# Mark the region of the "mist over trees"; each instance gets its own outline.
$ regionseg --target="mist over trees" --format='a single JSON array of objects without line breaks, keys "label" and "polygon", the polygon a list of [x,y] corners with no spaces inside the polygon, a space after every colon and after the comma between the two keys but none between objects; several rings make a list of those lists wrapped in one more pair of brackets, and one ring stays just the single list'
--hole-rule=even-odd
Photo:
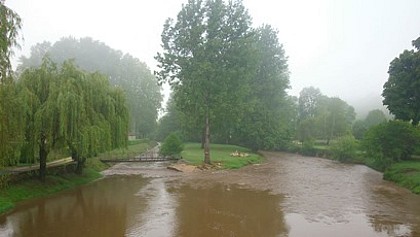
[{"label": "mist over trees", "polygon": [[327,145],[333,139],[344,135],[351,132],[351,126],[355,118],[354,108],[339,98],[335,97],[328,97],[322,94],[319,89],[313,87],[303,88],[299,95],[298,105],[297,132],[297,138],[302,142],[317,139],[325,140]]},{"label": "mist over trees", "polygon": [[32,47],[30,56],[20,58],[20,63],[18,66],[18,71],[22,71],[27,68],[40,66],[44,57],[47,55],[51,60],[59,65],[69,59],[73,59],[75,64],[82,69],[91,72],[100,72],[107,76],[111,84],[121,87],[124,90],[130,114],[130,132],[140,137],[150,137],[155,131],[157,125],[156,121],[161,104],[162,98],[159,88],[154,77],[147,66],[138,59],[132,56],[113,49],[101,42],[92,39],[88,37],[79,39],[69,37],[65,37],[53,44],[46,42],[39,43]]}]

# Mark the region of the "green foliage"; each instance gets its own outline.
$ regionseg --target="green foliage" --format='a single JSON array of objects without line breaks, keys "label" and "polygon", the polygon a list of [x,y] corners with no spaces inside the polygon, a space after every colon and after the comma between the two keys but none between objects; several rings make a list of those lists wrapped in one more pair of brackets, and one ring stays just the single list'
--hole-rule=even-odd
[{"label": "green foliage", "polygon": [[355,118],[354,108],[350,106],[344,101],[336,97],[328,97],[321,94],[319,90],[312,87],[308,88],[304,88],[301,92],[298,107],[297,132],[297,138],[302,141],[306,139],[323,139],[327,141],[327,143],[334,138],[342,136],[346,134],[350,131],[352,122]]},{"label": "green foliage", "polygon": [[16,165],[19,161],[20,149],[24,144],[25,121],[24,116],[24,105],[19,94],[19,89],[13,81],[7,81],[3,83],[0,82],[0,153],[0,167],[12,165]]},{"label": "green foliage", "polygon": [[306,119],[313,118],[315,117],[319,101],[322,95],[319,89],[311,86],[312,87],[307,87],[302,89],[299,96],[298,103],[298,120],[301,121],[305,121]]},{"label": "green foliage", "polygon": [[387,119],[383,111],[378,109],[376,109],[370,111],[365,119],[365,124],[367,128],[380,124],[387,121]]},{"label": "green foliage", "polygon": [[352,128],[352,132],[355,138],[361,140],[368,129],[371,127],[387,121],[387,119],[383,111],[382,111],[378,109],[370,111],[369,112],[367,116],[364,120],[358,120],[353,124]]},{"label": "green foliage", "polygon": [[[192,1],[183,6],[176,20],[168,19],[164,26],[162,35],[163,53],[158,53],[157,57],[160,69],[157,73],[160,83],[169,82],[174,92],[173,97],[179,114],[176,116],[172,113],[168,115],[179,118],[181,125],[182,132],[195,140],[203,140],[208,145],[210,134],[206,132],[211,128],[212,139],[217,142],[241,144],[256,150],[261,149],[279,149],[288,146],[293,128],[294,108],[294,102],[285,91],[289,86],[287,62],[283,48],[277,37],[277,31],[267,24],[256,29],[251,28],[251,19],[241,1]],[[172,124],[165,117],[160,124],[175,128],[177,124]]]},{"label": "green foliage", "polygon": [[164,141],[160,148],[160,153],[165,156],[177,156],[182,152],[183,148],[183,144],[179,137],[174,133],[171,133]]},{"label": "green foliage", "polygon": [[277,37],[278,32],[268,25],[264,25],[256,30],[254,37],[256,37],[254,44],[256,49],[254,55],[256,62],[256,71],[249,83],[251,89],[247,94],[246,98],[242,102],[245,106],[235,125],[221,126],[222,130],[227,132],[225,136],[227,141],[232,140],[233,143],[243,145],[250,148],[255,151],[261,149],[269,149],[271,150],[286,149],[291,141],[293,125],[293,119],[295,116],[295,104],[292,97],[287,96],[286,90],[289,86],[289,77],[287,65],[287,61],[284,50]]},{"label": "green foliage", "polygon": [[158,123],[158,127],[156,135],[156,139],[159,141],[163,141],[170,134],[175,132],[176,133],[181,133],[182,129],[182,123],[181,118],[182,120],[182,115],[180,111],[177,110],[175,102],[173,98],[171,97],[168,102],[167,105],[166,114],[160,119]]},{"label": "green foliage", "polygon": [[368,129],[364,120],[356,120],[352,126],[352,133],[353,135],[356,139],[361,140],[364,136],[366,132]]},{"label": "green foliage", "polygon": [[336,142],[331,145],[331,149],[333,158],[339,161],[343,162],[347,162],[355,160],[357,156],[358,147],[358,143],[356,139],[352,136],[349,135],[338,138]]},{"label": "green foliage", "polygon": [[6,6],[4,4],[3,0],[0,3],[0,83],[4,83],[8,77],[10,80],[11,63],[10,59],[13,54],[13,47],[19,47],[18,40],[19,32],[21,28],[21,19],[18,14]]},{"label": "green foliage", "polygon": [[22,149],[27,161],[33,161],[38,157],[41,167],[41,178],[46,176],[42,166],[46,163],[47,157],[51,150],[68,149],[74,160],[78,161],[80,172],[86,158],[94,156],[99,153],[121,147],[125,147],[127,143],[128,125],[128,112],[123,92],[118,88],[111,87],[106,77],[98,73],[87,73],[75,67],[73,63],[68,61],[58,67],[46,57],[40,68],[30,68],[23,71],[18,82],[21,89],[21,98],[23,98],[26,125],[25,138],[27,142]]},{"label": "green foliage", "polygon": [[315,140],[313,139],[308,139],[302,142],[302,146],[301,151],[300,149],[301,154],[309,156],[314,156],[316,155]]},{"label": "green foliage", "polygon": [[[248,149],[243,147],[233,145],[211,144],[212,151],[212,155],[213,163],[220,163],[223,168],[230,169],[235,169],[240,168],[247,165],[261,162],[262,158],[260,155],[253,153]],[[202,150],[200,144],[196,143],[189,143],[185,145],[184,151],[181,154],[183,159],[194,165],[198,165],[202,164]],[[236,151],[243,153],[247,153],[250,155],[246,157],[234,157],[230,154]]]},{"label": "green foliage", "polygon": [[367,131],[363,140],[363,146],[366,152],[367,158],[373,158],[377,164],[382,168],[389,166],[392,162],[396,162],[409,159],[416,147],[420,145],[420,136],[419,129],[410,125],[409,123],[401,121],[395,120],[372,127]]},{"label": "green foliage", "polygon": [[[80,68],[88,72],[101,72],[92,77],[105,78],[112,85],[121,88],[124,92],[124,98],[126,102],[126,106],[129,111],[129,118],[130,122],[129,126],[130,132],[134,133],[138,137],[150,136],[155,130],[157,125],[156,121],[162,98],[156,79],[145,64],[128,54],[123,54],[119,51],[113,49],[101,42],[88,38],[75,39],[71,37],[61,39],[52,45],[48,42],[39,43],[31,48],[31,55],[20,59],[21,63],[18,67],[18,71],[23,71],[27,68],[34,67],[38,67],[41,63],[44,56],[48,54],[52,61],[59,65],[63,64],[66,60],[74,59],[74,64]],[[94,81],[102,86],[105,82]],[[92,99],[98,99],[98,95],[94,95]]]},{"label": "green foliage", "polygon": [[242,102],[250,89],[249,82],[254,75],[256,67],[254,53],[256,52],[252,46],[253,41],[250,17],[240,1],[231,1],[227,3],[223,1],[206,1],[192,0],[183,6],[177,17],[176,21],[169,19],[165,22],[162,38],[163,53],[158,53],[157,58],[160,70],[156,73],[160,83],[167,82],[171,83],[178,109],[182,111],[188,123],[194,125],[202,123],[197,130],[198,135],[205,131],[205,163],[210,163],[209,151],[210,127],[219,128],[228,133],[230,125],[235,124],[246,106]]},{"label": "green foliage", "polygon": [[420,162],[416,161],[405,161],[403,162],[395,163],[388,168],[384,173],[384,179],[392,181],[406,188],[410,189],[413,193],[420,194]]},{"label": "green foliage", "polygon": [[406,50],[391,62],[388,70],[389,76],[388,80],[384,85],[384,89],[382,95],[384,98],[383,103],[396,118],[406,121],[411,121],[413,125],[417,125],[420,120],[420,100],[419,96],[420,86],[420,37],[412,42],[412,43],[416,50]]}]

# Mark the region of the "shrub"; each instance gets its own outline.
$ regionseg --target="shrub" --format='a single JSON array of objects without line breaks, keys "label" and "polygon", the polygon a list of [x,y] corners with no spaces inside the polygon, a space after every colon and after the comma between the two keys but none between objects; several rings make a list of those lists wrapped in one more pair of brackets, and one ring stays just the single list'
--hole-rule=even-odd
[{"label": "shrub", "polygon": [[337,141],[332,145],[331,149],[333,158],[338,160],[342,162],[347,162],[356,159],[357,155],[358,144],[356,139],[352,136],[348,135],[338,138]]},{"label": "shrub", "polygon": [[316,154],[316,150],[314,146],[315,141],[312,139],[307,139],[309,140],[305,140],[302,144],[301,153],[302,155],[311,156],[315,156]]},{"label": "shrub", "polygon": [[160,154],[164,155],[165,156],[177,156],[182,152],[183,148],[183,144],[179,137],[174,133],[172,133],[166,137],[160,149]]},{"label": "shrub", "polygon": [[363,140],[363,147],[367,154],[368,158],[374,158],[376,162],[383,163],[386,167],[393,162],[396,162],[409,159],[415,150],[416,146],[420,145],[420,134],[417,128],[406,122],[394,120],[372,127],[367,132]]}]

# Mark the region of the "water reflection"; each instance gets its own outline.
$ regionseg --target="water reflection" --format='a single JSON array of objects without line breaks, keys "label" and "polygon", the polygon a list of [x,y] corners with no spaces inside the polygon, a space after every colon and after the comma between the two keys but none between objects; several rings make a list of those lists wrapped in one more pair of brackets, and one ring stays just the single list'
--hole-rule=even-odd
[{"label": "water reflection", "polygon": [[193,188],[188,184],[172,190],[178,198],[178,206],[176,209],[176,214],[178,221],[176,232],[176,236],[235,236],[247,237],[262,236],[268,237],[273,236],[287,236],[287,228],[279,205],[281,201],[280,195],[273,195],[266,191],[262,192],[253,191],[239,188],[234,185],[227,185],[215,184],[213,187]]},{"label": "water reflection", "polygon": [[[250,166],[239,170],[230,171],[204,172],[189,174],[174,173],[164,167],[123,164],[107,172],[123,174],[106,178],[87,186],[82,187],[51,197],[27,202],[8,215],[0,216],[0,236],[85,236],[89,237],[118,236],[204,236],[330,236],[420,236],[420,197],[383,180],[381,174],[363,166],[341,164],[322,159],[310,158],[281,153],[266,153],[268,159],[266,164]],[[141,176],[152,177],[146,179]]]},{"label": "water reflection", "polygon": [[[99,181],[88,186],[79,188],[50,198],[33,201],[21,206],[8,216],[0,218],[0,223],[3,227],[0,231],[0,236],[80,236],[92,237],[95,236],[124,236],[127,226],[127,221],[130,217],[135,215],[139,209],[146,206],[145,200],[136,198],[134,195],[142,186],[146,184],[146,180],[136,177],[116,177]],[[130,208],[135,203],[135,208]]]}]

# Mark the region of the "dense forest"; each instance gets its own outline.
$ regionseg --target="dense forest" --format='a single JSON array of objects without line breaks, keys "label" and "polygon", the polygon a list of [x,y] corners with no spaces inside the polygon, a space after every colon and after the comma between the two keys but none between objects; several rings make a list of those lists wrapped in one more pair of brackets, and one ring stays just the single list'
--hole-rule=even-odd
[{"label": "dense forest", "polygon": [[[183,6],[176,19],[169,18],[163,26],[162,39],[162,50],[155,56],[159,66],[154,75],[144,63],[129,54],[125,54],[91,38],[81,38],[65,37],[54,43],[42,42],[33,46],[30,55],[21,57],[17,69],[13,72],[10,60],[14,48],[19,46],[20,17],[2,3],[0,54],[1,77],[0,86],[0,156],[1,166],[11,166],[23,163],[40,163],[40,178],[45,177],[45,162],[54,158],[49,156],[52,151],[71,156],[78,162],[77,172],[81,172],[86,159],[102,152],[126,146],[128,134],[132,134],[139,138],[162,140],[174,133],[184,141],[201,142],[204,150],[204,163],[211,163],[211,143],[220,143],[240,145],[256,150],[283,150],[318,156],[328,146],[328,155],[344,161],[366,156],[377,169],[383,169],[392,163],[408,159],[419,150],[420,90],[420,37],[412,42],[415,49],[405,51],[390,63],[389,78],[383,89],[384,104],[396,118],[390,120],[379,108],[372,108],[366,118],[357,120],[354,108],[338,97],[328,97],[315,87],[304,88],[297,97],[288,95],[287,90],[290,86],[287,57],[276,29],[269,25],[253,26],[251,17],[241,1],[210,0],[206,1],[192,0]],[[169,83],[172,90],[164,115],[158,120],[162,97],[159,85]]]}]

